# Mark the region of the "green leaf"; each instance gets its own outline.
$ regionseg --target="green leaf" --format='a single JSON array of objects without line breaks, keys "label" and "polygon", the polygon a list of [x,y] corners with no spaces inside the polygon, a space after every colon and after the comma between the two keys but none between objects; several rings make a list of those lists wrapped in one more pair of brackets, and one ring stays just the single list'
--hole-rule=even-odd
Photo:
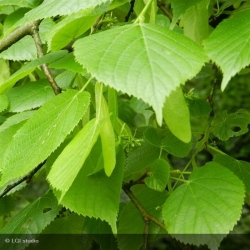
[{"label": "green leaf", "polygon": [[239,136],[248,132],[248,124],[250,124],[250,113],[245,110],[241,109],[234,113],[228,114],[227,113],[226,109],[222,114],[222,115],[216,117],[213,121],[212,125],[214,129],[213,130],[214,135],[220,139],[220,140],[225,141],[229,139],[231,137]]},{"label": "green leaf", "polygon": [[0,112],[1,112],[7,109],[7,108],[9,104],[9,102],[7,96],[5,94],[1,94],[3,95],[0,95]]},{"label": "green leaf", "polygon": [[85,73],[85,71],[80,64],[75,61],[75,57],[74,57],[73,53],[69,53],[65,55],[65,56],[58,60],[49,64],[50,69],[51,68],[58,69],[64,69],[69,70],[76,73],[83,74]]},{"label": "green leaf", "polygon": [[33,8],[37,6],[41,1],[39,0],[0,0],[0,6],[11,5],[15,5],[21,7]]},{"label": "green leaf", "polygon": [[1,71],[0,80],[0,85],[10,77],[10,72],[9,63],[3,59],[0,59],[0,73]]},{"label": "green leaf", "polygon": [[70,0],[72,1],[62,0],[58,1],[56,0],[52,0],[50,1],[46,1],[37,7],[31,10],[30,12],[26,13],[24,17],[20,21],[17,26],[21,26],[28,22],[29,22],[50,17],[54,17],[58,15],[61,16],[69,15],[77,12],[83,10],[98,8],[100,8],[104,6],[108,7],[111,1],[107,0],[94,0],[96,1],[88,0],[83,1],[79,0]]},{"label": "green leaf", "polygon": [[54,97],[55,95],[48,81],[49,80],[38,80],[40,81],[31,82],[27,84],[23,85],[10,89],[6,94],[9,100],[9,104],[8,111],[11,112],[21,112],[26,110],[33,109],[39,107],[45,103],[47,101]]},{"label": "green leaf", "polygon": [[218,249],[220,242],[230,230],[232,230],[237,221],[240,217],[245,194],[243,182],[230,171],[218,164],[213,162],[209,162],[204,167],[196,168],[189,177],[189,180],[187,181],[172,192],[163,207],[163,217],[167,230],[171,234],[177,239],[187,244],[193,244],[198,246],[205,243],[211,249]]},{"label": "green leaf", "polygon": [[174,89],[182,83],[196,75],[199,71],[207,58],[201,48],[191,40],[175,32],[169,30],[157,25],[147,24],[140,24],[136,25],[126,25],[83,38],[76,41],[74,45],[76,60],[86,68],[98,81],[108,85],[118,90],[141,99],[153,107],[156,112],[158,124],[162,124],[162,108],[166,97]]},{"label": "green leaf", "polygon": [[24,14],[30,10],[29,8],[21,8],[23,7],[17,9],[17,10],[12,12],[12,13],[8,15],[4,21],[4,34],[7,33],[8,29],[9,29],[24,16]]},{"label": "green leaf", "polygon": [[99,219],[89,218],[87,217],[84,224],[84,231],[86,231],[94,240],[100,244],[101,250],[117,250],[117,244],[115,236],[113,235],[110,227],[107,222],[103,221],[102,221]]},{"label": "green leaf", "polygon": [[117,117],[115,121],[115,125],[114,129],[118,136],[123,137],[121,136],[126,137],[132,137],[132,133],[128,125],[122,121],[122,120]]},{"label": "green leaf", "polygon": [[0,199],[0,216],[7,215],[9,215],[14,208],[16,207],[15,198],[12,196],[5,196]]},{"label": "green leaf", "polygon": [[94,25],[95,22],[100,15],[102,13],[96,14],[92,14],[88,12],[85,11],[87,10],[82,10],[80,11],[69,16],[68,16],[61,21],[56,24],[50,32],[46,35],[48,43],[48,51],[52,50],[53,51],[59,50],[68,44],[74,39],[75,39],[81,35]]},{"label": "green leaf", "polygon": [[29,239],[34,239],[34,235],[33,237],[32,234],[40,234],[44,228],[54,220],[60,210],[60,206],[58,206],[57,201],[52,192],[49,192],[36,200],[32,203],[20,211],[0,232],[1,236],[0,247],[6,250],[15,249],[22,249],[26,247],[30,243],[25,243],[19,244],[19,248],[13,247],[16,244],[11,244],[5,243],[4,239],[8,238]]},{"label": "green leaf", "polygon": [[7,59],[5,60],[22,61],[29,61],[33,60],[37,58],[37,51],[35,43],[32,37],[28,35],[26,36],[14,44],[6,50],[1,53],[0,54],[0,58]]},{"label": "green leaf", "polygon": [[230,170],[237,176],[242,180],[245,185],[246,191],[247,194],[250,195],[250,164],[249,162],[241,161],[227,155],[215,155],[214,159],[214,163],[215,162],[229,169]]},{"label": "green leaf", "polygon": [[163,116],[166,123],[171,132],[179,139],[184,142],[187,143],[191,141],[191,135],[190,116],[188,107],[185,101],[182,90],[179,86],[174,92],[173,90],[167,98],[166,97],[165,103],[163,109]]},{"label": "green leaf", "polygon": [[184,35],[188,37],[197,43],[197,44],[202,45],[203,40],[207,38],[209,35],[209,22],[208,9],[209,1],[211,0],[204,0],[197,3],[199,4],[194,5],[185,11],[184,15],[182,20],[184,29]]},{"label": "green leaf", "polygon": [[51,169],[47,178],[53,188],[61,191],[61,195],[60,200],[61,200],[72,184],[77,176],[89,154],[98,137],[100,132],[101,124],[95,118],[86,124],[83,128],[73,139],[65,148],[56,160],[53,165]]},{"label": "green leaf", "polygon": [[197,97],[192,97],[190,98],[188,97],[185,99],[188,105],[190,113],[191,116],[196,117],[206,116],[210,114],[211,110],[211,107],[209,103],[204,100],[196,98]]},{"label": "green leaf", "polygon": [[172,9],[173,9],[173,17],[172,22],[170,28],[173,29],[173,28],[180,17],[184,14],[186,10],[204,0],[190,0],[186,1],[180,0],[170,0]]},{"label": "green leaf", "polygon": [[[224,90],[232,76],[233,76],[246,66],[250,64],[250,18],[249,20],[250,12],[250,7],[236,13],[229,19],[227,19],[220,23],[210,36],[204,43],[204,47],[210,59],[214,61],[222,70],[223,74],[223,80],[221,85],[221,89]],[[233,32],[231,31],[233,26]]]},{"label": "green leaf", "polygon": [[69,90],[53,98],[43,105],[35,114],[15,135],[14,139],[11,143],[1,163],[1,168],[3,172],[0,187],[13,178],[20,177],[26,174],[43,161],[61,144],[66,137],[74,128],[88,108],[90,97],[89,93],[85,92],[78,92],[74,90]]},{"label": "green leaf", "polygon": [[67,51],[59,51],[52,53],[48,54],[41,58],[39,58],[28,63],[19,70],[12,75],[11,76],[8,80],[0,84],[0,94],[5,92],[7,91],[15,85],[17,81],[28,75],[30,73],[37,67],[45,63],[49,63],[55,61],[59,59],[67,54]]},{"label": "green leaf", "polygon": [[9,128],[14,125],[26,120],[33,116],[36,112],[37,111],[25,111],[27,112],[23,112],[19,114],[14,114],[16,115],[11,116],[5,120],[5,121],[0,127],[0,132],[1,132]]},{"label": "green leaf", "polygon": [[[85,218],[76,214],[68,214],[69,212],[67,211],[63,213],[64,217],[58,218],[48,225],[43,232],[39,236],[39,249],[54,250],[71,249],[78,250],[82,249],[82,241],[78,240],[81,238],[78,236],[86,237],[82,235],[83,230],[83,226],[85,223]],[[53,235],[53,240],[48,240],[49,235]]]},{"label": "green leaf", "polygon": [[[125,206],[122,210],[119,216],[118,225],[118,233],[117,237],[119,250],[124,250],[131,249],[135,250],[140,248],[143,244],[144,241],[143,234],[145,227],[145,222],[142,216],[138,210],[130,200]],[[132,191],[140,203],[146,211],[157,219],[161,221],[161,208],[165,201],[168,195],[167,191],[158,192],[149,188],[145,186],[139,190],[136,186],[132,188]],[[166,233],[158,227],[155,223],[150,223],[149,232],[149,241],[154,241],[158,234]]]},{"label": "green leaf", "polygon": [[171,154],[178,157],[185,157],[188,155],[192,148],[192,142],[186,143],[182,142],[169,131],[167,130],[163,130],[151,128],[148,128],[144,133],[145,139],[152,145],[165,150]]},{"label": "green leaf", "polygon": [[170,167],[168,163],[165,160],[161,159],[157,159],[152,165],[150,172],[150,176],[145,179],[145,183],[148,187],[157,191],[163,191],[166,187],[167,184],[169,180],[170,174]]},{"label": "green leaf", "polygon": [[[117,151],[116,166],[111,176],[107,177],[104,171],[100,171],[94,175],[90,175],[94,170],[97,164],[98,158],[95,154],[90,153],[90,154],[68,191],[63,198],[61,202],[64,206],[74,211],[79,214],[90,217],[99,218],[108,222],[111,227],[114,234],[117,232],[116,225],[116,221],[119,208],[120,195],[122,183],[123,170],[125,158],[123,151],[120,147]],[[58,191],[57,198],[60,194]],[[102,153],[99,151],[99,155]]]},{"label": "green leaf", "polygon": [[126,160],[126,165],[124,171],[124,176],[126,177],[132,174],[137,173],[145,169],[151,165],[155,160],[159,158],[160,153],[160,149],[151,145],[148,143],[143,143],[142,145],[135,148],[128,156]]},{"label": "green leaf", "polygon": [[47,19],[43,19],[39,26],[39,33],[42,43],[45,44],[46,42],[46,34],[52,30],[55,25],[55,22],[51,19],[53,18],[45,18]]},{"label": "green leaf", "polygon": [[95,87],[95,91],[96,99],[95,97],[97,107],[100,107],[100,113],[97,113],[97,118],[99,115],[99,119],[105,119],[105,121],[103,125],[100,130],[100,135],[102,143],[102,147],[104,163],[104,169],[107,176],[111,175],[116,163],[115,142],[115,136],[110,117],[107,103],[103,96],[102,91],[102,86],[100,83],[96,83]]},{"label": "green leaf", "polygon": [[144,102],[140,99],[139,100],[136,98],[132,98],[130,101],[130,105],[136,113],[142,114],[144,116],[145,120],[146,127],[147,125],[148,127],[150,117],[154,114],[154,112],[150,110],[147,110],[150,108],[149,105]]},{"label": "green leaf", "polygon": [[74,86],[77,75],[76,73],[71,71],[66,70],[65,69],[62,73],[57,75],[55,79],[55,80],[57,84],[61,89],[65,90],[73,88],[73,86]]},{"label": "green leaf", "polygon": [[[9,127],[4,130],[1,130],[0,133],[0,153],[1,157],[3,157],[9,146],[13,139],[16,132],[23,126],[26,121],[24,120],[25,121],[20,121],[20,122]],[[2,171],[1,167],[0,170],[1,171]]]}]

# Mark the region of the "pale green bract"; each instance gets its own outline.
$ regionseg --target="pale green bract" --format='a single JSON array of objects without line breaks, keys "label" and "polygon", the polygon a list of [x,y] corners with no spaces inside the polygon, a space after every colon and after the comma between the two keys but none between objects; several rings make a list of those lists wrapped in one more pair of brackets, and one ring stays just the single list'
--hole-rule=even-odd
[{"label": "pale green bract", "polygon": [[75,90],[69,90],[51,99],[42,106],[15,135],[0,164],[0,168],[2,171],[2,177],[0,183],[0,187],[10,180],[22,176],[26,174],[43,161],[58,147],[77,124],[84,114],[89,106],[90,96],[88,92],[78,92]]},{"label": "pale green bract", "polygon": [[213,32],[208,39],[204,40],[204,47],[210,59],[214,61],[221,69],[223,73],[223,80],[221,85],[221,89],[224,90],[226,87],[230,79],[243,68],[250,64],[250,8],[247,8],[241,11],[240,11],[235,14],[229,19],[224,20]]},{"label": "pale green bract", "polygon": [[127,25],[109,30],[104,32],[80,39],[74,44],[75,54],[76,60],[86,68],[97,80],[118,90],[141,99],[152,106],[156,112],[157,122],[162,124],[162,108],[166,97],[174,89],[182,83],[196,75],[199,71],[207,58],[203,51],[199,46],[189,39],[173,31],[157,25],[147,24],[139,24],[137,25]]},{"label": "pale green bract", "polygon": [[104,162],[104,167],[105,173],[109,176],[111,175],[116,163],[115,142],[115,136],[114,132],[110,118],[108,107],[108,106],[104,97],[103,98],[102,88],[100,84],[96,83],[95,87],[96,105],[98,108],[99,112],[97,112],[97,118],[105,120],[103,125],[101,129],[100,130],[100,135],[102,143],[103,158]]},{"label": "pale green bract", "polygon": [[65,148],[63,151],[55,161],[47,178],[51,185],[58,190],[62,191],[61,192],[60,200],[61,200],[72,184],[83,165],[99,135],[101,126],[97,119],[93,119],[86,124],[83,128]]},{"label": "pale green bract", "polygon": [[209,162],[205,166],[197,168],[190,174],[188,181],[183,184],[171,193],[163,207],[163,217],[167,230],[171,234],[177,239],[187,244],[193,244],[198,246],[204,244],[208,245],[210,249],[218,249],[220,242],[233,228],[240,216],[245,194],[244,186],[241,180],[230,171],[217,163]]}]

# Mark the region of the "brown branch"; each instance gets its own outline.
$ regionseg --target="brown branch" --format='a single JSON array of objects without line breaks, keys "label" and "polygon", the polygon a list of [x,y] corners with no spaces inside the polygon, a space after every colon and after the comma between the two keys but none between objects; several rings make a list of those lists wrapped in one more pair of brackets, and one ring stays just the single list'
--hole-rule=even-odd
[{"label": "brown branch", "polygon": [[130,3],[130,8],[128,13],[125,17],[125,22],[128,22],[130,17],[134,10],[134,8],[135,0],[131,0]]},{"label": "brown branch", "polygon": [[139,211],[141,214],[145,222],[145,219],[153,222],[160,227],[166,231],[166,227],[165,226],[162,222],[158,220],[153,216],[147,212],[134,195],[130,190],[131,184],[127,183],[124,183],[123,185],[123,189],[124,191],[128,196],[133,203]]},{"label": "brown branch", "polygon": [[146,218],[144,218],[145,223],[144,234],[143,232],[144,237],[144,241],[143,250],[147,250],[148,240],[149,228],[150,224],[150,220]]},{"label": "brown branch", "polygon": [[44,162],[40,164],[29,173],[21,179],[15,183],[7,186],[3,193],[0,196],[0,198],[2,198],[9,192],[14,188],[23,182],[26,181],[26,183],[29,183],[34,175],[41,169],[45,162]]},{"label": "brown branch", "polygon": [[1,52],[7,49],[15,43],[20,40],[27,35],[31,35],[31,31],[34,24],[33,23],[29,23],[17,29],[2,39],[0,41],[0,52]]},{"label": "brown branch", "polygon": [[[39,22],[33,22],[33,26],[31,28],[31,34],[35,42],[37,50],[37,53],[39,58],[44,56],[43,49],[43,45],[38,31],[39,27]],[[54,91],[55,95],[57,95],[61,93],[61,89],[60,88],[55,81],[49,69],[46,64],[42,64],[41,67],[44,72]]]},{"label": "brown branch", "polygon": [[171,21],[173,16],[172,15],[165,6],[165,3],[161,2],[162,1],[157,1],[157,5],[167,17],[168,17]]}]

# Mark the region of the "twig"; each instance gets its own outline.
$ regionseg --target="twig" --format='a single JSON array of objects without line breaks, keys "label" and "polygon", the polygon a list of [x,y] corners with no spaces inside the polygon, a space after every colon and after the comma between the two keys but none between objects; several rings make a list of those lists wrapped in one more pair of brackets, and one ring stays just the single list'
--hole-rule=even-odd
[{"label": "twig", "polygon": [[29,183],[34,175],[41,169],[45,162],[44,162],[40,164],[29,173],[21,179],[15,183],[8,186],[6,188],[2,194],[1,193],[0,198],[2,198],[9,192],[14,188],[20,184],[25,181],[28,183]]},{"label": "twig", "polygon": [[27,35],[31,35],[33,25],[34,25],[33,21],[32,23],[29,23],[17,29],[5,37],[0,41],[0,52],[1,52],[7,49],[15,43],[20,40]]},{"label": "twig", "polygon": [[133,203],[139,211],[141,214],[144,220],[146,219],[151,221],[153,222],[160,227],[166,231],[166,228],[164,224],[146,211],[134,195],[130,190],[131,184],[127,183],[124,183],[123,185],[123,189],[124,191],[128,196]]},{"label": "twig", "polygon": [[214,92],[218,81],[218,69],[215,64],[214,66],[213,64],[214,73],[214,77],[212,86],[209,96],[207,97],[207,101],[210,105],[212,110],[210,114],[210,116],[211,120],[214,116],[213,101]]},{"label": "twig", "polygon": [[165,6],[165,3],[161,2],[162,1],[157,1],[157,5],[169,19],[172,20],[172,15]]},{"label": "twig", "polygon": [[[37,50],[37,53],[39,58],[44,56],[43,50],[42,47],[43,45],[41,39],[39,35],[38,28],[39,30],[39,22],[33,22],[33,24],[31,28],[31,34],[35,42]],[[54,91],[55,95],[57,95],[61,93],[61,89],[60,88],[55,81],[49,69],[46,64],[42,64],[41,67],[44,72]]]},{"label": "twig", "polygon": [[131,0],[130,3],[130,8],[128,13],[125,17],[125,22],[128,22],[130,17],[134,10],[134,8],[135,0]]},{"label": "twig", "polygon": [[147,250],[148,240],[149,228],[150,224],[150,220],[148,218],[144,218],[145,223],[144,234],[143,232],[144,237],[144,241],[143,250]]}]

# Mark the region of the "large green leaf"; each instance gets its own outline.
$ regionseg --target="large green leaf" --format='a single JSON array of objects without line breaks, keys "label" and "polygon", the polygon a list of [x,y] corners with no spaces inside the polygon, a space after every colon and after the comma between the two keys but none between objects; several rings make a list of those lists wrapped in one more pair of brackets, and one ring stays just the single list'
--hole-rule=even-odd
[{"label": "large green leaf", "polygon": [[232,171],[232,172],[236,175],[244,182],[246,190],[249,196],[250,194],[250,163],[245,161],[238,160],[234,158],[227,155],[215,155],[214,160],[216,162]]},{"label": "large green leaf", "polygon": [[37,58],[37,51],[35,43],[32,37],[30,36],[26,36],[20,40],[4,51],[0,54],[0,58],[3,58],[7,60],[19,61],[23,60],[24,61],[29,61],[33,60]]},{"label": "large green leaf", "polygon": [[141,99],[152,106],[156,112],[158,124],[162,124],[162,108],[166,97],[174,89],[182,83],[196,75],[199,71],[207,58],[203,51],[199,46],[189,39],[177,33],[157,25],[147,24],[140,24],[136,25],[126,25],[80,39],[74,45],[76,60],[82,64],[97,80],[118,90]]},{"label": "large green leaf", "polygon": [[[119,250],[125,250],[129,249],[138,250],[142,246],[144,241],[143,237],[143,233],[145,228],[145,222],[142,216],[138,210],[130,200],[125,206],[122,210],[119,216],[118,223],[118,233],[117,238],[118,242]],[[167,191],[159,192],[156,191],[144,186],[144,187],[138,190],[136,186],[132,188],[132,191],[140,203],[147,212],[159,220],[162,220],[161,215],[161,208],[165,201],[168,195]],[[151,221],[149,229],[149,241],[154,241],[158,234],[162,234],[166,232],[160,229],[161,228],[152,222]]]},{"label": "large green leaf", "polygon": [[0,187],[10,180],[25,175],[40,163],[46,159],[63,141],[66,137],[74,128],[88,108],[90,97],[89,93],[85,92],[78,92],[74,90],[69,90],[55,97],[42,106],[35,114],[15,135],[14,139],[11,143],[3,158],[3,160],[0,164],[3,172]]},{"label": "large green leaf", "polygon": [[48,81],[48,80],[43,79],[38,81],[33,82],[20,86],[10,89],[6,94],[9,100],[9,104],[8,111],[11,112],[21,112],[27,110],[33,109],[39,107],[45,103],[45,102],[54,97],[54,93]]},{"label": "large green leaf", "polygon": [[192,148],[192,142],[186,143],[182,142],[169,131],[167,130],[161,130],[152,128],[148,128],[144,133],[145,139],[152,145],[165,150],[171,154],[178,157],[182,158],[187,156],[191,150]]},{"label": "large green leaf", "polygon": [[45,227],[53,221],[59,212],[60,208],[55,197],[51,191],[36,200],[32,203],[23,209],[10,221],[8,223],[0,232],[1,235],[0,246],[1,249],[10,250],[20,250],[26,247],[29,243],[22,242],[22,244],[17,244],[5,243],[4,239],[8,238],[12,238],[24,240],[28,239],[31,240],[35,237],[31,234],[40,234]]},{"label": "large green leaf", "polygon": [[248,132],[248,126],[250,123],[250,114],[248,111],[241,109],[234,113],[229,114],[228,115],[226,110],[220,115],[216,117],[215,118],[212,123],[213,127],[213,132],[215,136],[224,141],[228,140],[230,137],[239,136]]},{"label": "large green leaf", "polygon": [[169,180],[170,174],[170,167],[168,163],[165,160],[161,159],[157,159],[152,165],[149,175],[149,177],[145,178],[145,184],[149,187],[157,191],[163,191],[166,187],[167,184]]},{"label": "large green leaf", "polygon": [[204,167],[196,168],[189,177],[189,180],[172,192],[163,207],[163,217],[168,232],[182,242],[197,245],[204,244],[208,245],[210,249],[217,249],[224,236],[229,233],[240,217],[245,194],[243,182],[230,171],[217,163],[209,162]]},{"label": "large green leaf", "polygon": [[173,28],[176,23],[180,17],[184,14],[186,10],[204,0],[187,0],[189,1],[181,0],[170,0],[172,9],[173,9],[173,16],[172,23],[170,27],[171,28]]},{"label": "large green leaf", "polygon": [[50,63],[59,59],[67,54],[67,51],[59,51],[52,53],[48,54],[43,57],[32,61],[24,66],[12,75],[11,76],[9,79],[4,82],[0,84],[0,94],[3,93],[7,91],[15,85],[17,81],[28,75],[30,73],[37,67],[45,63]]},{"label": "large green leaf", "polygon": [[166,99],[163,109],[163,116],[166,123],[170,130],[177,138],[186,143],[190,142],[191,138],[191,133],[190,116],[188,107],[185,101],[185,99],[183,95],[182,89],[180,87],[175,90],[171,92],[169,96]]},{"label": "large green leaf", "polygon": [[242,10],[233,15],[230,19],[227,19],[220,23],[210,36],[204,43],[204,47],[207,52],[208,56],[221,68],[223,72],[223,80],[221,85],[221,89],[224,90],[232,76],[233,76],[243,68],[250,64],[250,18],[249,20],[250,12],[250,7]]},{"label": "large green leaf", "polygon": [[110,2],[109,0],[94,0],[96,1],[88,0],[83,1],[79,0],[70,0],[72,1],[65,0],[56,1],[58,0],[52,0],[50,1],[45,1],[40,5],[29,12],[25,14],[24,18],[20,20],[21,21],[17,24],[20,26],[25,24],[25,23],[49,17],[53,17],[59,15],[61,16],[68,15],[75,13],[81,10],[86,10],[91,8],[92,9],[100,7],[100,5],[104,5],[107,7],[109,6]]},{"label": "large green leaf", "polygon": [[[119,208],[120,194],[121,190],[123,173],[123,169],[125,158],[123,151],[120,147],[117,151],[116,166],[111,176],[107,177],[104,170],[97,172],[99,173],[92,174],[97,164],[99,157],[96,157],[96,153],[92,154],[92,151],[90,154],[68,191],[62,199],[61,203],[66,207],[74,211],[79,214],[86,216],[97,218],[107,221],[110,225],[114,234],[117,232],[116,226],[116,222]],[[60,192],[56,192],[57,197],[60,198]],[[99,150],[99,155],[101,155],[101,150]],[[94,146],[93,151],[97,150]]]},{"label": "large green leaf", "polygon": [[48,180],[53,187],[61,191],[61,195],[60,199],[62,199],[65,194],[69,189],[73,182],[77,176],[85,161],[89,154],[99,135],[101,126],[97,119],[93,119],[86,124],[83,128],[73,139],[65,148],[59,156],[54,163],[48,176]]}]

